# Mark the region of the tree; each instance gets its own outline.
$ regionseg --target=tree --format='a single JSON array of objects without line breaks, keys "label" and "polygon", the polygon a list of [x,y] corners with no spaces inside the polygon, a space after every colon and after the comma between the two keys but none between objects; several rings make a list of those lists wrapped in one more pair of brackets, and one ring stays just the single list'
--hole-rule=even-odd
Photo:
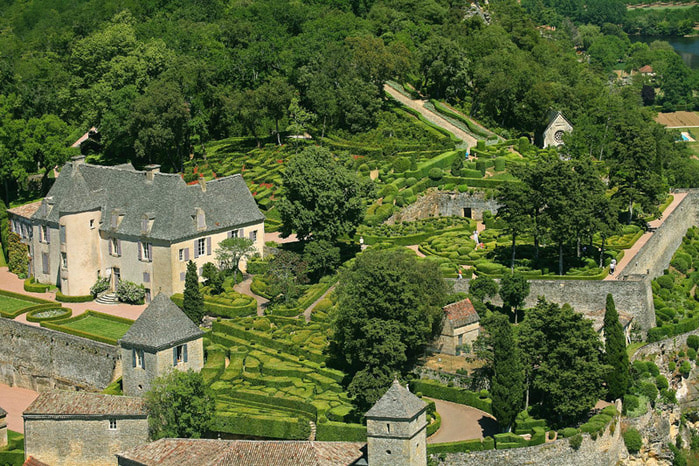
[{"label": "tree", "polygon": [[163,438],[200,438],[210,429],[215,409],[214,400],[205,385],[201,374],[191,370],[185,371],[173,370],[164,375],[153,380],[151,388],[144,396],[145,404],[149,414],[148,419],[151,440]]},{"label": "tree", "polygon": [[482,276],[480,276],[473,280],[469,282],[469,293],[473,296],[482,301],[483,301],[485,297],[491,297],[495,296],[498,292],[499,288],[497,282],[490,278]]},{"label": "tree", "polygon": [[607,374],[606,380],[608,395],[608,399],[613,400],[623,397],[627,392],[630,384],[629,361],[628,355],[626,349],[626,342],[616,309],[612,295],[608,294],[606,298],[606,306],[604,320],[605,356],[605,362],[611,369]]},{"label": "tree", "polygon": [[511,308],[515,318],[515,323],[517,323],[517,311],[522,306],[530,291],[530,285],[526,278],[521,273],[512,273],[504,276],[501,280],[499,294],[505,307]]},{"label": "tree", "polygon": [[204,285],[210,287],[210,294],[219,294],[223,292],[223,283],[224,279],[222,274],[216,267],[213,263],[207,261],[202,268],[202,277],[206,279]]},{"label": "tree", "polygon": [[307,265],[307,270],[310,275],[316,275],[322,277],[339,266],[341,261],[340,252],[340,248],[332,245],[329,241],[323,240],[316,240],[306,244],[304,248],[304,260]]},{"label": "tree", "polygon": [[369,249],[357,256],[354,263],[341,273],[340,283],[337,288],[338,306],[336,317],[333,323],[333,333],[331,351],[349,375],[354,393],[359,393],[358,388],[373,384],[375,397],[366,397],[362,402],[364,408],[377,400],[381,392],[379,388],[385,388],[395,374],[404,373],[411,368],[427,343],[437,334],[441,325],[443,312],[441,308],[446,294],[446,286],[435,263],[418,259],[414,254],[398,249],[381,250]]},{"label": "tree", "polygon": [[291,300],[299,295],[298,286],[307,281],[306,272],[306,264],[298,254],[284,250],[279,250],[270,261],[267,274],[271,279],[269,291],[275,299],[282,295],[284,302],[288,304]]},{"label": "tree", "polygon": [[300,239],[307,240],[311,238],[329,241],[333,244],[341,235],[352,235],[364,216],[367,198],[372,192],[372,184],[340,164],[325,147],[309,147],[292,158],[288,164],[283,175],[283,185],[287,196],[277,203],[282,222],[281,234],[288,237],[294,230]]},{"label": "tree", "polygon": [[219,243],[219,247],[215,251],[215,257],[221,270],[232,271],[235,285],[237,281],[237,273],[239,269],[239,263],[242,258],[248,256],[256,251],[253,240],[243,237],[232,237],[224,240]]},{"label": "tree", "polygon": [[500,424],[501,430],[509,432],[516,416],[523,409],[525,386],[525,374],[509,321],[505,315],[495,313],[488,329],[491,338],[493,353],[493,373],[490,391],[492,402],[493,414]]},{"label": "tree", "polygon": [[497,212],[497,216],[505,221],[512,238],[511,251],[511,271],[514,272],[516,253],[516,240],[517,236],[526,230],[530,224],[530,220],[529,216],[531,205],[528,201],[531,197],[531,189],[524,183],[507,183],[499,190],[498,197],[498,201],[501,205]]},{"label": "tree", "polygon": [[187,264],[187,268],[185,278],[185,283],[183,303],[183,312],[198,326],[202,319],[204,312],[204,306],[203,297],[200,291],[198,273],[196,264],[190,260]]},{"label": "tree", "polygon": [[265,108],[270,117],[275,121],[275,132],[278,145],[281,145],[281,138],[279,128],[279,122],[286,114],[295,92],[293,86],[288,84],[287,80],[281,77],[275,77],[266,82],[261,86],[256,91],[262,104]]},{"label": "tree", "polygon": [[518,336],[528,382],[534,396],[542,402],[541,407],[542,413],[555,425],[569,425],[588,413],[605,391],[603,384],[608,367],[603,364],[602,345],[599,336],[592,327],[591,322],[575,311],[568,305],[560,306],[540,298],[536,306],[527,313],[527,319],[518,327]]}]

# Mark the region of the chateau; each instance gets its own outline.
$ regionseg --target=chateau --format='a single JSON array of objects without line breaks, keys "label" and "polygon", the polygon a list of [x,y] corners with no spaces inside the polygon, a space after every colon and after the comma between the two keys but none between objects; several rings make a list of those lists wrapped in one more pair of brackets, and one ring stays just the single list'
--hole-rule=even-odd
[{"label": "chateau", "polygon": [[111,167],[84,163],[84,157],[77,157],[65,164],[46,198],[39,202],[9,210],[12,231],[18,234],[29,247],[30,273],[38,282],[58,285],[64,295],[89,295],[91,287],[99,277],[110,277],[111,289],[115,289],[121,279],[145,286],[147,301],[160,291],[169,295],[183,291],[187,261],[193,260],[200,270],[206,262],[214,262],[214,252],[220,241],[232,237],[246,237],[253,240],[256,251],[262,254],[264,242],[264,219],[242,177],[235,175],[188,186],[179,175],[160,173],[158,165],[150,165],[143,171],[135,170],[130,163]]}]

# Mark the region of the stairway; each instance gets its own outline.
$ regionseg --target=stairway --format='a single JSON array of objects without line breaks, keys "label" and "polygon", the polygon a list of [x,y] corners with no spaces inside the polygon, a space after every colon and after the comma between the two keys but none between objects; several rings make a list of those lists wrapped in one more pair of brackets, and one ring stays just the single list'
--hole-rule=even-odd
[{"label": "stairway", "polygon": [[119,304],[118,303],[118,299],[115,293],[111,292],[106,292],[98,295],[97,299],[95,301],[100,304],[111,305]]},{"label": "stairway", "polygon": [[315,441],[316,437],[316,425],[313,421],[309,421],[310,429],[309,441]]}]

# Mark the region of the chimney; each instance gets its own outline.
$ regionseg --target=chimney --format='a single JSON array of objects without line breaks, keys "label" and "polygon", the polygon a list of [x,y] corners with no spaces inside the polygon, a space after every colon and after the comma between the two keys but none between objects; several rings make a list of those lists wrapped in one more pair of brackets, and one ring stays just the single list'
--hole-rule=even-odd
[{"label": "chimney", "polygon": [[205,177],[200,176],[198,180],[199,182],[200,187],[201,185],[202,192],[206,192],[206,182],[204,178]]},{"label": "chimney", "polygon": [[155,172],[156,173],[160,173],[160,168],[161,166],[157,164],[151,164],[144,167],[144,168],[146,172],[146,176],[148,181],[153,181]]},{"label": "chimney", "polygon": [[73,166],[76,166],[85,163],[85,156],[83,155],[79,155],[77,156],[71,157],[71,161],[73,162]]}]

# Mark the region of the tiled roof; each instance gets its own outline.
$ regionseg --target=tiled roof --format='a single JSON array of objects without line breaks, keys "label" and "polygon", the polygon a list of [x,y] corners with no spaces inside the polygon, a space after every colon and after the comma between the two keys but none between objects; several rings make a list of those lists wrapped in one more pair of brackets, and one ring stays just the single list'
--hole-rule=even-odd
[{"label": "tiled roof", "polygon": [[109,395],[87,392],[54,390],[41,393],[23,412],[24,417],[39,416],[60,416],[65,417],[75,416],[80,417],[85,416],[108,417],[146,417],[147,413],[142,399],[138,397],[130,397]]},{"label": "tiled roof", "polygon": [[[64,165],[58,178],[32,218],[56,224],[61,214],[101,209],[102,219],[100,230],[112,233],[116,236],[132,236],[171,241],[180,240],[216,231],[223,231],[259,222],[264,219],[243,179],[239,174],[207,182],[205,191],[198,185],[188,186],[178,174],[153,173],[153,181],[147,180],[147,171],[137,171],[129,164],[112,167],[70,162]],[[202,230],[197,229],[196,218],[197,208],[205,213],[206,228]],[[145,215],[154,220],[147,234],[142,231],[142,220]],[[124,216],[116,228],[112,228],[111,216],[115,211]]]},{"label": "tiled roof", "polygon": [[49,465],[40,461],[36,459],[32,456],[29,456],[25,461],[22,466],[49,466]]},{"label": "tiled roof", "polygon": [[465,299],[448,305],[443,308],[446,317],[452,324],[455,328],[474,323],[479,322],[479,317],[475,309],[470,300],[467,298]]},{"label": "tiled roof", "polygon": [[25,218],[31,218],[40,207],[41,205],[41,201],[37,201],[31,203],[8,209],[7,208],[7,212],[12,213],[18,216]]},{"label": "tiled roof", "polygon": [[366,414],[366,418],[382,418],[411,419],[427,408],[427,404],[400,384],[396,379],[391,386],[386,392]]},{"label": "tiled roof", "polygon": [[639,70],[640,73],[653,73],[653,69],[652,66],[648,65],[642,66]]},{"label": "tiled roof", "polygon": [[203,333],[166,294],[159,293],[131,326],[119,342],[122,346],[127,347],[137,346],[158,351],[174,345],[201,337]]},{"label": "tiled roof", "polygon": [[294,465],[325,466],[350,465],[364,455],[364,443],[348,442],[275,441],[237,440],[233,441],[198,439],[162,439],[116,455],[119,457],[128,460],[134,464],[168,466],[211,466],[215,465],[238,466],[279,466]]}]

